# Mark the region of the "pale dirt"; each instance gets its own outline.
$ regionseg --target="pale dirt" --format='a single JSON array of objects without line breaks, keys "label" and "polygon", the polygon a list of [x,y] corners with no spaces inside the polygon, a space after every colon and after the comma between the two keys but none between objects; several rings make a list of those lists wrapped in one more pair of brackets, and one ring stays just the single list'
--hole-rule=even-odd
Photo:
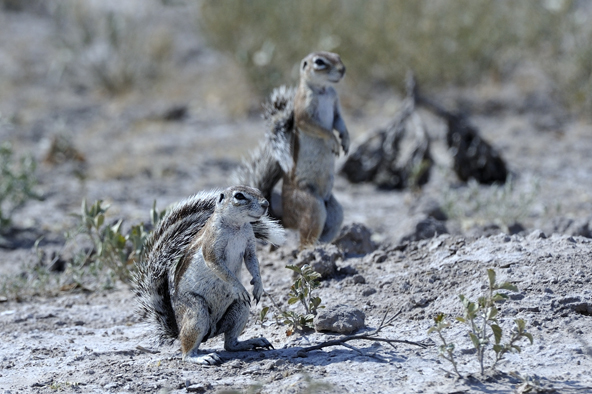
[{"label": "pale dirt", "polygon": [[[0,389],[2,393],[73,392],[83,393],[220,391],[232,390],[258,392],[316,392],[503,393],[515,391],[521,382],[513,374],[541,378],[540,391],[553,387],[558,392],[592,392],[592,241],[588,238],[571,235],[575,228],[564,225],[571,219],[589,224],[592,213],[592,128],[588,122],[565,117],[550,104],[532,97],[546,97],[545,90],[535,83],[524,89],[519,78],[506,84],[485,86],[441,95],[450,106],[460,97],[471,103],[477,115],[472,118],[483,134],[501,152],[516,175],[516,191],[530,191],[537,180],[540,188],[522,223],[527,230],[515,235],[502,234],[504,229],[486,230],[488,224],[461,220],[445,222],[450,234],[396,248],[401,237],[411,231],[418,216],[417,202],[441,197],[459,186],[447,169],[447,159],[442,143],[442,126],[426,114],[438,150],[438,168],[423,192],[382,192],[369,185],[351,185],[338,176],[334,193],[345,209],[345,223],[364,222],[388,257],[378,264],[369,256],[338,261],[338,267],[353,266],[366,282],[356,284],[350,275],[326,280],[317,292],[325,305],[348,304],[365,311],[367,331],[377,327],[387,308],[401,312],[392,325],[381,332],[382,337],[427,343],[427,349],[404,344],[393,347],[369,341],[350,342],[351,347],[330,347],[298,358],[297,350],[334,337],[312,332],[285,336],[286,328],[270,318],[262,324],[256,319],[262,306],[272,305],[267,296],[253,310],[243,338],[264,336],[272,342],[276,350],[233,353],[224,352],[222,338],[214,338],[201,346],[204,351],[217,351],[224,361],[221,366],[211,367],[182,363],[178,344],[159,347],[151,341],[151,331],[134,312],[134,296],[125,284],[107,292],[72,293],[0,303]],[[65,132],[86,158],[84,181],[75,176],[76,164],[51,165],[41,163],[38,170],[43,201],[32,201],[14,216],[15,230],[6,237],[15,248],[0,248],[0,269],[4,276],[20,271],[34,258],[33,241],[43,235],[42,248],[58,250],[82,198],[111,202],[110,218],[124,218],[128,224],[146,220],[154,199],[162,207],[204,189],[227,186],[233,169],[264,133],[263,122],[256,116],[229,117],[215,97],[208,101],[203,82],[222,58],[196,41],[190,57],[165,84],[117,99],[76,89],[63,81],[46,78],[51,56],[50,23],[40,15],[0,13],[1,113],[12,121],[0,127],[0,139],[12,141],[17,152],[32,152],[41,162],[50,136]],[[510,354],[498,366],[499,373],[481,377],[464,327],[456,323],[444,335],[457,345],[457,360],[464,379],[454,379],[450,364],[438,356],[436,335],[427,333],[438,311],[455,316],[462,314],[459,293],[475,299],[486,290],[486,268],[495,268],[500,279],[514,282],[520,290],[501,306],[501,325],[509,332],[513,318],[523,318],[534,338],[534,346],[521,341],[522,354]],[[284,307],[292,277],[284,266],[293,262],[295,234],[291,232],[288,244],[273,252],[262,246],[259,251],[264,288]],[[386,123],[397,108],[398,98],[383,92],[376,106],[346,118],[354,136]],[[156,121],[152,114],[177,103],[189,104],[189,117],[181,122]],[[186,79],[195,78],[195,88],[188,89]]]}]

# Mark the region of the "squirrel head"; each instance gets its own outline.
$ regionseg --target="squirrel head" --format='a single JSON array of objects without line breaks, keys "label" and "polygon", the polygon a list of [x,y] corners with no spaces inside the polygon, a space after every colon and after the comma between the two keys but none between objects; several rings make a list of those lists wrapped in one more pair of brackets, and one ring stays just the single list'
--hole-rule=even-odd
[{"label": "squirrel head", "polygon": [[227,189],[220,193],[216,206],[216,212],[223,217],[224,221],[228,223],[233,223],[239,225],[249,222],[253,222],[259,219],[266,213],[270,203],[265,199],[259,190],[246,186],[234,186]]},{"label": "squirrel head", "polygon": [[301,62],[300,69],[300,75],[301,79],[309,82],[315,85],[323,86],[332,83],[337,83],[344,77],[346,69],[338,54],[334,53],[321,51],[308,54]]}]

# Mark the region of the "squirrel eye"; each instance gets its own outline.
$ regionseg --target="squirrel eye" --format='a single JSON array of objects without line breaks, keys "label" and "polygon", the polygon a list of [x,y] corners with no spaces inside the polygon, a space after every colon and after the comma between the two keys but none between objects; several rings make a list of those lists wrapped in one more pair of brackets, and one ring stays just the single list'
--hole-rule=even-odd
[{"label": "squirrel eye", "polygon": [[321,66],[325,66],[326,64],[322,59],[318,58],[316,58],[314,62],[316,64],[314,65]]},{"label": "squirrel eye", "polygon": [[246,200],[246,197],[241,193],[239,192],[235,194],[234,197],[237,200]]}]

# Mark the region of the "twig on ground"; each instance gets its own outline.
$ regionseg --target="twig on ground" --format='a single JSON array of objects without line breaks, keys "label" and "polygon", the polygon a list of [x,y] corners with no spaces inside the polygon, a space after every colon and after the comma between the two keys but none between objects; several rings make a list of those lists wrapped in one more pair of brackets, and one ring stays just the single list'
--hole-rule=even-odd
[{"label": "twig on ground", "polygon": [[136,346],[136,349],[143,352],[151,354],[157,354],[161,352],[157,350],[155,350],[149,349],[144,347],[140,345]]},{"label": "twig on ground", "polygon": [[326,341],[315,345],[300,349],[297,354],[300,357],[304,357],[306,353],[328,347],[335,346],[344,346],[350,348],[350,345],[345,345],[346,342],[357,340],[367,340],[387,343],[394,348],[394,343],[401,343],[427,348],[427,344],[405,340],[384,338],[376,336],[383,328],[391,325],[394,320],[401,312],[401,310],[387,320],[387,318],[390,308],[385,313],[379,326],[373,332],[366,334],[352,335],[333,340]]}]

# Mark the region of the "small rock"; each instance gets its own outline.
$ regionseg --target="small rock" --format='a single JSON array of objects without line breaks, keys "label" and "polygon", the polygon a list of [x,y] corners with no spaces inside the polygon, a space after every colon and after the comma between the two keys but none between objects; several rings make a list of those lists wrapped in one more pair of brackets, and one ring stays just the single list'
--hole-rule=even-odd
[{"label": "small rock", "polygon": [[510,235],[518,234],[525,231],[525,227],[521,224],[517,222],[514,223],[508,226],[508,231]]},{"label": "small rock", "polygon": [[402,283],[399,288],[400,292],[404,293],[408,291],[412,287],[410,283],[407,281],[406,281]]},{"label": "small rock", "polygon": [[592,218],[589,217],[585,218],[571,219],[563,217],[553,219],[552,224],[550,230],[551,233],[557,233],[570,235],[575,236],[580,236],[588,238],[592,238]]},{"label": "small rock", "polygon": [[337,272],[338,275],[341,276],[352,276],[358,274],[358,273],[357,269],[349,265],[348,266],[340,267]]},{"label": "small rock", "polygon": [[227,365],[227,366],[231,368],[242,368],[243,364],[243,362],[237,359],[231,361],[225,364]]},{"label": "small rock", "polygon": [[176,105],[167,109],[161,116],[163,120],[168,121],[181,121],[187,116],[188,112],[188,105]]},{"label": "small rock", "polygon": [[200,393],[204,393],[211,390],[212,388],[211,384],[207,383],[206,384],[200,383],[195,383],[197,384],[193,384],[186,386],[186,391],[189,392]]},{"label": "small rock", "polygon": [[349,334],[354,332],[365,326],[365,315],[362,311],[347,305],[337,305],[333,307],[329,307],[318,312],[318,313],[314,320],[315,330],[318,331],[327,331],[345,334]]},{"label": "small rock", "polygon": [[388,257],[388,254],[383,250],[376,250],[368,256],[364,258],[364,261],[369,263],[372,264],[378,264],[382,263],[386,261]]},{"label": "small rock", "polygon": [[537,229],[533,231],[528,235],[528,239],[532,240],[541,239],[546,239],[547,237],[545,233],[542,231]]},{"label": "small rock", "polygon": [[333,244],[340,248],[344,252],[346,256],[362,256],[373,252],[377,247],[375,243],[371,240],[372,233],[367,227],[360,223],[354,223],[343,226],[339,235]]},{"label": "small rock", "polygon": [[422,240],[432,238],[438,235],[443,234],[447,234],[448,231],[444,223],[441,222],[432,218],[428,217],[417,221],[414,227],[414,230],[410,232],[405,236],[401,238],[401,243],[406,242],[410,242]]},{"label": "small rock", "polygon": [[411,207],[412,213],[416,214],[420,214],[439,221],[446,221],[448,218],[444,212],[438,201],[432,198],[421,198],[415,205]]},{"label": "small rock", "polygon": [[334,276],[337,271],[336,261],[343,258],[343,254],[335,245],[326,244],[312,249],[303,250],[298,256],[298,258],[294,265],[301,266],[308,264],[317,272],[321,274],[321,278],[324,279]]},{"label": "small rock", "polygon": [[377,290],[371,287],[368,287],[364,289],[361,294],[362,294],[362,296],[366,297],[371,295],[377,293]]},{"label": "small rock", "polygon": [[476,225],[470,228],[466,233],[468,236],[477,238],[480,237],[489,237],[499,235],[504,232],[503,231],[500,226],[494,223],[486,223],[488,224]]},{"label": "small rock", "polygon": [[359,274],[357,274],[352,277],[354,285],[355,284],[365,284],[366,282],[365,278],[361,275]]}]

